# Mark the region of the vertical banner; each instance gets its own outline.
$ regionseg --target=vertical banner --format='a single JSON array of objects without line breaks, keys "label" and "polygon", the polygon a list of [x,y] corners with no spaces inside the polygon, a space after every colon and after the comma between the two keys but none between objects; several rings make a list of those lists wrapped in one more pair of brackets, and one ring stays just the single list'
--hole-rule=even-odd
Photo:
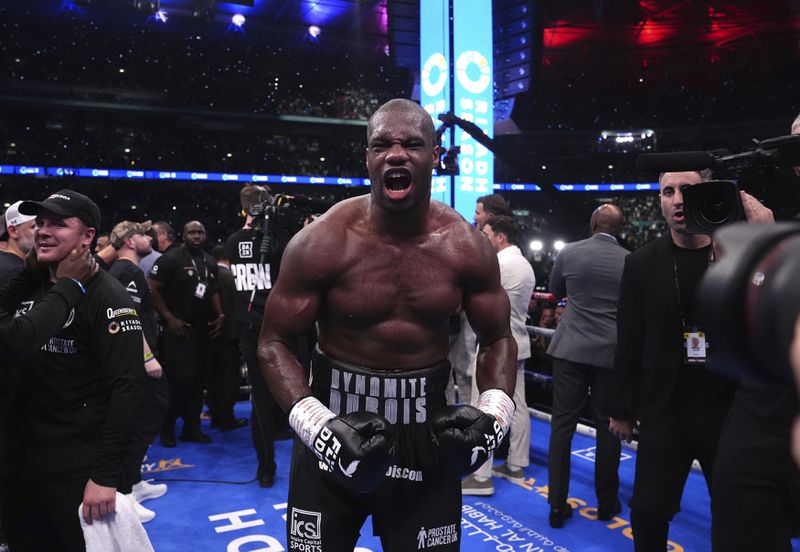
[{"label": "vertical banner", "polygon": [[[449,20],[449,0],[420,0],[420,102],[424,109],[432,116],[435,129],[441,124],[437,116],[450,110],[450,43]],[[450,205],[450,176],[434,176],[432,186],[432,198]],[[443,149],[448,147],[448,132],[442,138]]]},{"label": "vertical banner", "polygon": [[[494,116],[493,109],[493,47],[492,0],[453,0],[454,10],[454,69],[455,101],[454,112],[457,117],[473,122],[489,137],[493,137]],[[469,221],[473,220],[476,198],[493,193],[494,175],[494,159],[492,153],[459,127],[455,132],[455,144],[460,146],[459,163],[460,175],[456,177],[455,203],[453,207]]]}]

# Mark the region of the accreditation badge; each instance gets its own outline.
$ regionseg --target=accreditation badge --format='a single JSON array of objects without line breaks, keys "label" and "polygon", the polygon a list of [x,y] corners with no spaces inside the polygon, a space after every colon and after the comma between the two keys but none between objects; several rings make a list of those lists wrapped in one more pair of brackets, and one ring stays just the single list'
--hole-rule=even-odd
[{"label": "accreditation badge", "polygon": [[701,364],[707,362],[709,345],[706,339],[706,334],[702,329],[695,327],[684,329],[683,335],[684,341],[684,362],[688,364]]},{"label": "accreditation badge", "polygon": [[194,294],[196,298],[201,299],[203,299],[205,295],[207,290],[207,286],[206,283],[202,282],[198,282],[196,286]]}]

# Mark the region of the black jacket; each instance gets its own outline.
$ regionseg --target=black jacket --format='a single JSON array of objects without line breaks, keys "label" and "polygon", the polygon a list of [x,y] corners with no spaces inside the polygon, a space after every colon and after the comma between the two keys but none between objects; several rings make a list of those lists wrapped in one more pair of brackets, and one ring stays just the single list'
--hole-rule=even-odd
[{"label": "black jacket", "polygon": [[[144,371],[141,324],[131,298],[119,282],[101,270],[86,288],[86,294],[70,314],[66,322],[29,361],[12,367],[15,376],[11,402],[12,422],[9,453],[12,464],[34,470],[46,479],[88,476],[98,484],[115,487],[119,478],[121,463],[143,397]],[[17,307],[14,314],[21,315],[39,305],[53,286],[48,282],[40,282]]]},{"label": "black jacket", "polygon": [[[608,406],[610,416],[620,419],[647,421],[656,419],[673,404],[679,404],[683,397],[677,395],[683,362],[683,330],[678,296],[675,284],[675,257],[671,235],[667,233],[627,256],[622,276],[617,317],[617,346],[614,369],[612,399]],[[710,385],[699,393],[708,393],[709,403],[721,399],[730,402],[736,382],[708,372],[704,378]]]}]

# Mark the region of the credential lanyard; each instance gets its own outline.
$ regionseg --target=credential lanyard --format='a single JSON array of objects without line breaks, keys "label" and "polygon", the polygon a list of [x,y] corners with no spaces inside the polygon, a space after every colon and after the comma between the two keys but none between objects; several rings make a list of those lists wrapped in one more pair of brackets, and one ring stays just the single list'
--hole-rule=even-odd
[{"label": "credential lanyard", "polygon": [[205,282],[207,279],[207,267],[204,261],[203,264],[203,268],[202,276],[194,257],[186,248],[185,251],[189,257],[192,264],[198,277],[198,280]]}]

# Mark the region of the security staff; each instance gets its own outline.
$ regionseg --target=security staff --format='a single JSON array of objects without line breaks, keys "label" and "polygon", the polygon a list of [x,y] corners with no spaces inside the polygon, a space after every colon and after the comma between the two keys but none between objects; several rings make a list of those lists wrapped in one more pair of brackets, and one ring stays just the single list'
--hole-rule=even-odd
[{"label": "security staff", "polygon": [[200,420],[203,398],[202,393],[211,368],[210,364],[212,343],[210,338],[218,334],[224,321],[217,289],[217,262],[202,249],[206,241],[206,230],[199,221],[190,221],[183,226],[183,245],[168,250],[156,262],[149,275],[148,282],[156,308],[165,327],[163,337],[165,365],[170,385],[170,406],[161,435],[161,444],[167,447],[175,447],[174,423],[177,417],[183,417],[181,440],[200,443],[211,443],[211,438],[200,430]]},{"label": "security staff", "polygon": [[[122,460],[142,394],[144,373],[141,325],[134,305],[126,291],[113,277],[101,271],[85,287],[85,296],[69,315],[66,322],[24,366],[17,366],[10,407],[16,415],[9,433],[9,473],[2,499],[3,522],[12,550],[39,550],[82,551],[86,547],[76,511],[82,502],[81,514],[88,523],[115,510],[116,487],[119,480]],[[41,202],[22,202],[19,212],[37,215],[34,241],[38,262],[49,270],[47,277],[40,279],[17,306],[16,315],[28,311],[43,299],[56,281],[58,264],[77,249],[81,255],[90,247],[100,220],[99,208],[90,198],[64,188]]]}]

